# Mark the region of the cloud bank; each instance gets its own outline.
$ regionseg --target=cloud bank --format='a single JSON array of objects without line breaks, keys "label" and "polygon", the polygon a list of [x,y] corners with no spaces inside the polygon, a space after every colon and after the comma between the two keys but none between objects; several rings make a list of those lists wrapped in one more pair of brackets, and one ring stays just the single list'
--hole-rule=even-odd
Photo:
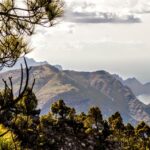
[{"label": "cloud bank", "polygon": [[65,3],[67,4],[67,10],[65,14],[65,20],[70,22],[81,23],[138,23],[142,22],[141,18],[140,17],[141,14],[150,13],[150,2],[147,0],[112,0],[111,2],[107,0],[100,0],[99,2],[93,1],[93,2],[86,0],[82,1],[82,0],[80,2],[78,1],[73,1],[69,3]]}]

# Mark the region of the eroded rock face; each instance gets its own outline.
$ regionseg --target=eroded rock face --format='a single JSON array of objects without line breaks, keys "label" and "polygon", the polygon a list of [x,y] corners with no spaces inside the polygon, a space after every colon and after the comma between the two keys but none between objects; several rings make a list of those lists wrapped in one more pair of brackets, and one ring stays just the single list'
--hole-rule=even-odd
[{"label": "eroded rock face", "polygon": [[[133,93],[129,87],[125,86],[122,82],[112,75],[105,71],[89,72],[64,71],[56,68],[53,66],[46,64],[45,65],[33,67],[30,72],[30,81],[32,81],[34,76],[36,80],[34,88],[34,91],[39,101],[39,106],[42,110],[42,113],[47,113],[52,102],[56,101],[58,99],[63,99],[69,105],[75,107],[79,111],[88,111],[88,108],[94,105],[100,107],[105,117],[109,116],[117,111],[119,111],[123,117],[124,121],[131,122],[141,121],[143,120],[150,124],[150,114],[149,108],[138,100]],[[5,78],[6,80],[9,76],[13,76],[14,90],[16,94],[19,87],[20,79],[20,70],[11,71],[4,73],[0,74],[0,79]],[[2,81],[0,81],[0,88],[4,87]]]}]

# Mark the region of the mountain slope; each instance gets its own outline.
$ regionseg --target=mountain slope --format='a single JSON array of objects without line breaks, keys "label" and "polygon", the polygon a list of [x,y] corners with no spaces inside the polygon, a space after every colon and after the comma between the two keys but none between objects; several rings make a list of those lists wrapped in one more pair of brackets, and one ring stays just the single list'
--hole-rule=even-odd
[{"label": "mountain slope", "polygon": [[[58,99],[64,99],[67,104],[74,107],[79,111],[87,111],[89,107],[96,105],[100,107],[105,117],[110,116],[113,112],[119,111],[123,117],[125,121],[134,123],[134,122],[143,120],[150,124],[150,113],[148,108],[144,104],[139,101],[128,87],[124,85],[112,75],[107,72],[103,71],[90,72],[86,72],[66,71],[60,70],[51,65],[45,64],[46,65],[32,67],[30,74],[30,81],[32,81],[35,77],[36,81],[34,88],[34,91],[39,101],[39,106],[42,110],[42,113],[49,111],[50,104]],[[0,78],[6,79],[10,76],[13,76],[14,90],[16,93],[19,88],[20,78],[20,70],[13,70],[0,74]],[[2,81],[0,81],[0,87],[4,87]]]},{"label": "mountain slope", "polygon": [[129,87],[130,89],[131,87],[131,89],[136,96],[142,95],[145,94],[150,95],[150,82],[143,84],[135,78],[133,77],[134,78],[129,78],[125,80],[122,79],[119,75],[115,74],[112,75],[123,84]]}]

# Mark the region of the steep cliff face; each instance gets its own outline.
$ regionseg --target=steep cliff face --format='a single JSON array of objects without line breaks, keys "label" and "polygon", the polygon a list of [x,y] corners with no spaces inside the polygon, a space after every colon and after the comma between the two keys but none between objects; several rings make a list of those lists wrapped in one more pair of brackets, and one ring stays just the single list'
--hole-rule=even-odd
[{"label": "steep cliff face", "polygon": [[[34,88],[34,91],[39,101],[39,106],[42,110],[42,113],[49,111],[50,104],[58,99],[64,99],[67,104],[74,107],[79,111],[88,111],[88,108],[92,106],[99,106],[101,109],[105,117],[110,116],[113,112],[119,111],[122,115],[125,121],[134,122],[143,120],[150,123],[150,116],[149,109],[144,104],[139,101],[128,87],[123,84],[112,75],[107,72],[103,71],[91,72],[86,72],[66,71],[60,70],[50,65],[46,64],[47,65],[37,66],[32,68],[30,72],[30,81],[32,81],[35,77],[36,81]],[[15,70],[4,73],[0,74],[0,78],[5,78],[6,80],[9,76],[13,76],[14,90],[16,93],[19,88],[20,78],[20,70]],[[2,88],[3,83],[0,80],[0,87]]]}]

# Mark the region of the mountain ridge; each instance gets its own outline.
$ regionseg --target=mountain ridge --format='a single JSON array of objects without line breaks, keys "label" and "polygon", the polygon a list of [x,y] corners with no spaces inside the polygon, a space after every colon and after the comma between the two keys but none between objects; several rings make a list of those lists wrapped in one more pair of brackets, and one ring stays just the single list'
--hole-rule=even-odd
[{"label": "mountain ridge", "polygon": [[[112,75],[117,79],[123,84],[124,84],[124,85],[129,87],[137,97],[141,95],[150,95],[150,82],[144,83],[145,84],[142,83],[137,79],[135,77],[126,79],[127,80],[124,80],[119,76],[115,74]],[[149,102],[150,104],[150,101]]]},{"label": "mountain ridge", "polygon": [[[41,114],[48,113],[50,105],[54,102],[59,99],[64,99],[65,102],[71,106],[75,107],[79,112],[83,111],[87,112],[88,108],[94,105],[100,107],[105,117],[109,116],[117,111],[119,111],[123,117],[126,123],[127,121],[134,123],[142,120],[150,124],[150,116],[149,107],[139,101],[133,93],[130,88],[124,85],[111,74],[105,71],[85,72],[81,72],[65,70],[60,70],[53,66],[48,64],[44,64],[44,65],[32,67],[30,71],[30,81],[32,81],[34,77],[36,80],[34,88],[34,91],[38,99],[39,105],[38,107],[42,109]],[[6,72],[0,74],[0,78],[7,80],[9,76],[13,76],[14,91],[17,92],[20,82],[20,69]],[[4,82],[0,81],[0,88],[3,88],[3,83]]]},{"label": "mountain ridge", "polygon": [[[0,73],[6,72],[12,70],[20,69],[22,64],[23,68],[25,68],[24,58],[25,58],[27,63],[29,67],[38,66],[42,66],[43,65],[50,64],[46,61],[37,61],[32,58],[26,57],[21,57],[17,60],[16,64],[12,67],[6,67],[2,69]],[[60,70],[63,70],[62,66],[57,64],[52,66],[54,66],[54,67]]]}]

